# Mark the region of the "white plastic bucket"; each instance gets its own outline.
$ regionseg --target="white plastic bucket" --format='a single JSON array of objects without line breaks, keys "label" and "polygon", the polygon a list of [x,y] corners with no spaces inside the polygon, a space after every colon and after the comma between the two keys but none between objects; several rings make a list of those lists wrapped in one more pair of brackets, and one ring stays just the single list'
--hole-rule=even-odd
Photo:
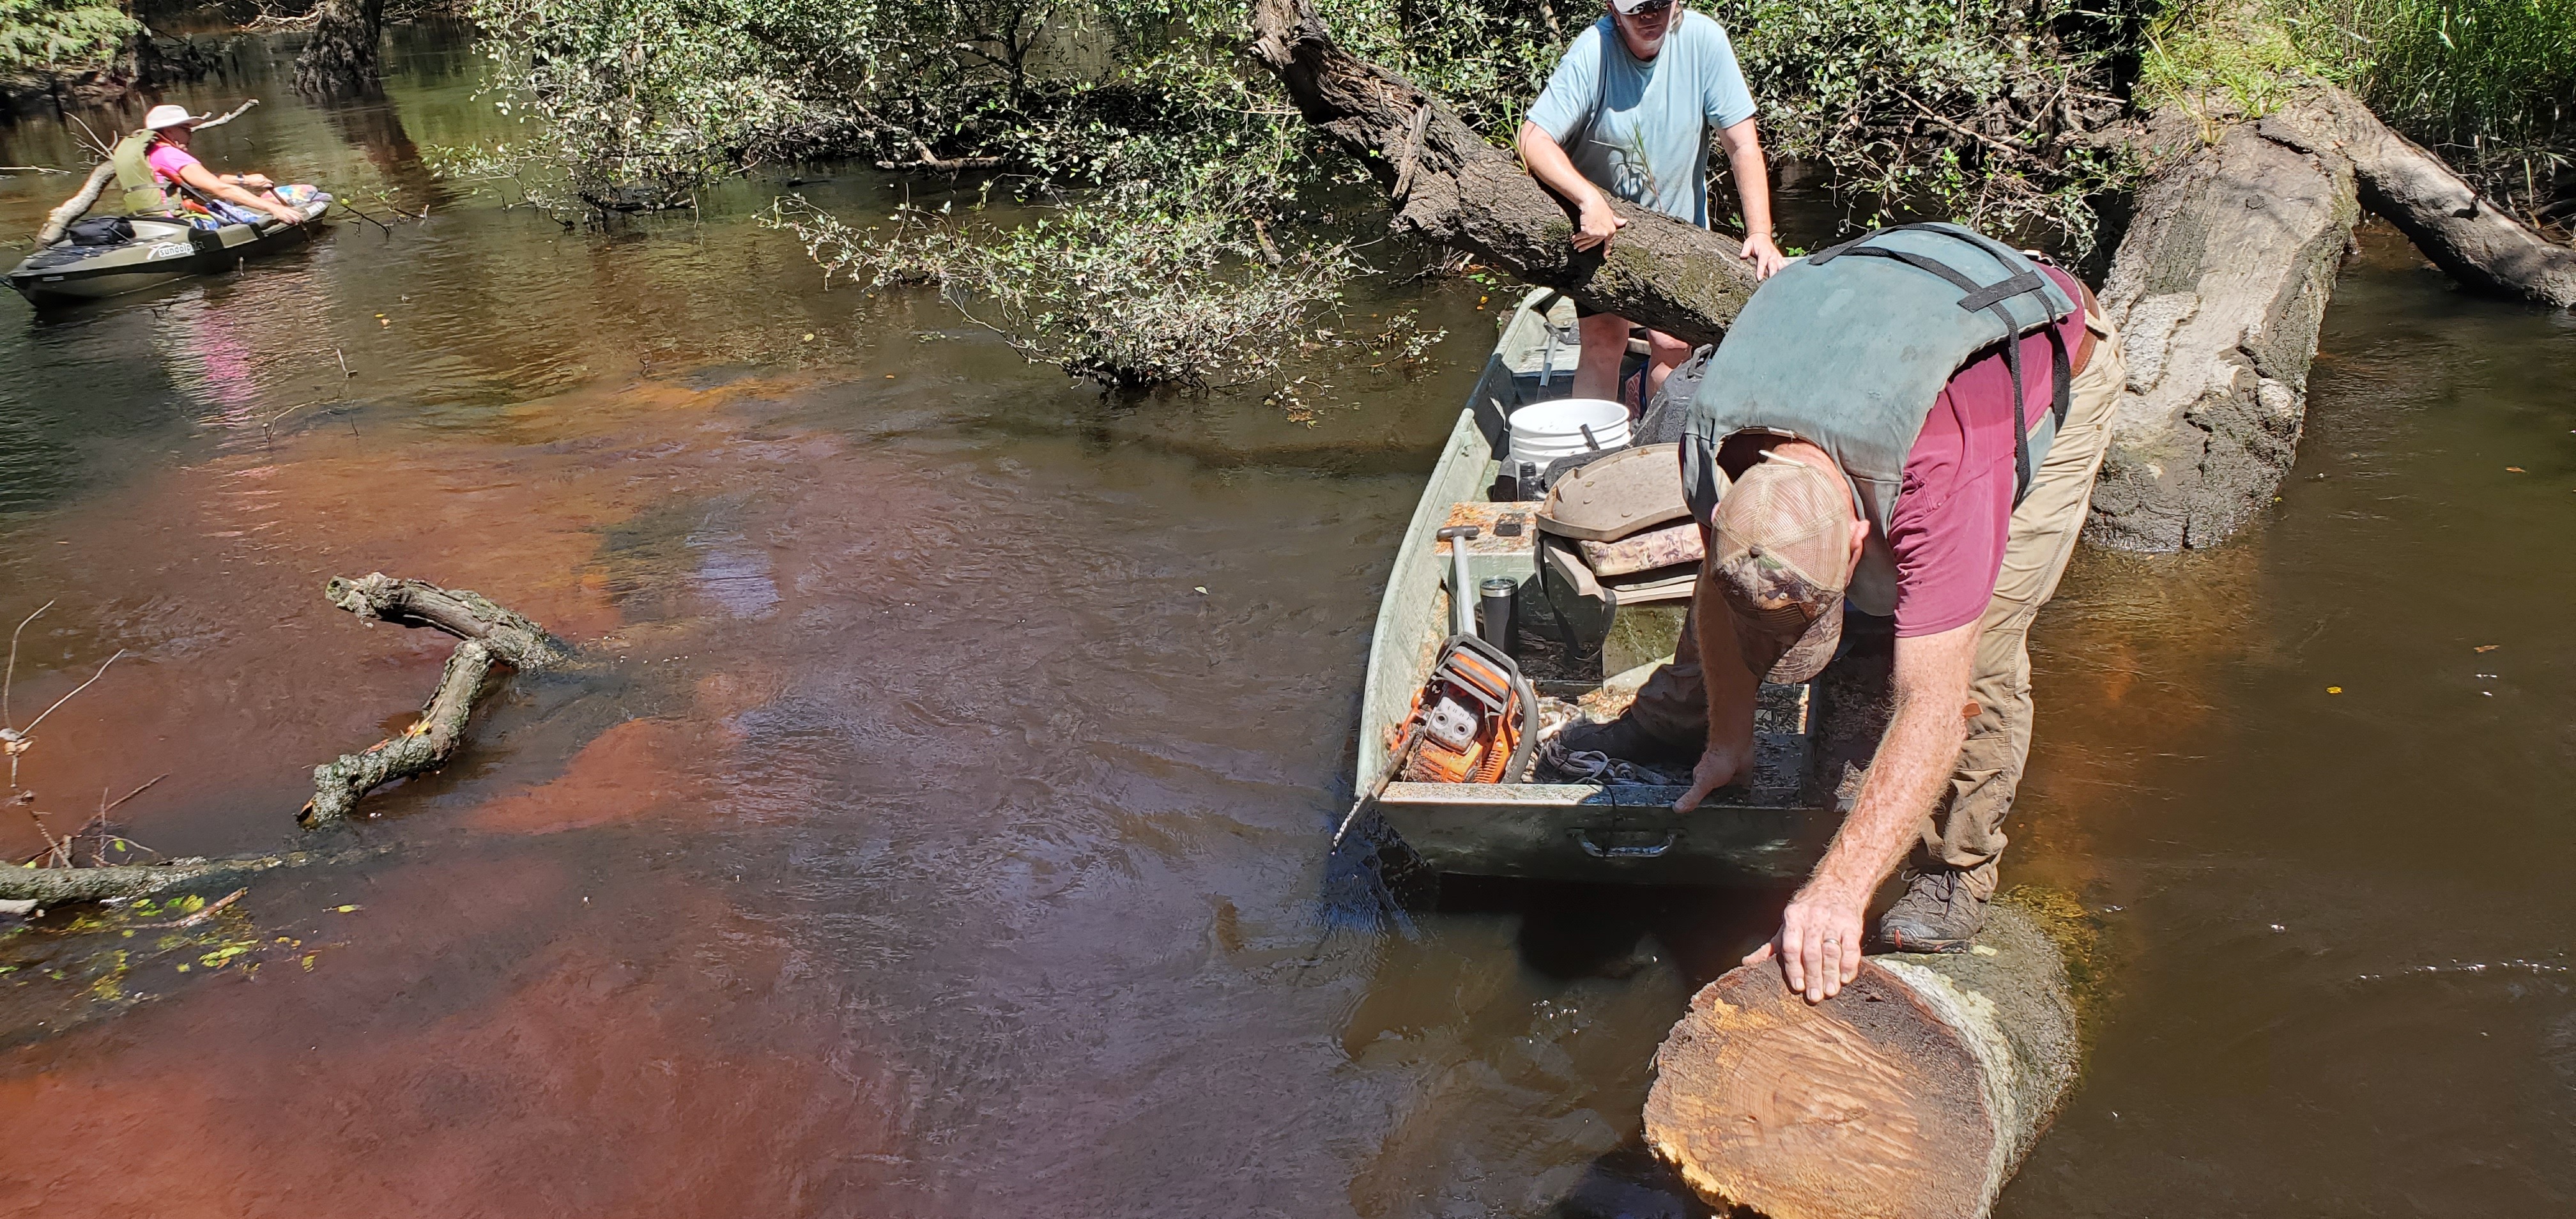
[{"label": "white plastic bucket", "polygon": [[1626,446],[1630,437],[1630,419],[1625,404],[1605,399],[1570,398],[1539,403],[1513,411],[1508,418],[1508,459],[1517,462],[1527,462],[1542,466],[1557,459],[1595,450],[1608,450]]}]

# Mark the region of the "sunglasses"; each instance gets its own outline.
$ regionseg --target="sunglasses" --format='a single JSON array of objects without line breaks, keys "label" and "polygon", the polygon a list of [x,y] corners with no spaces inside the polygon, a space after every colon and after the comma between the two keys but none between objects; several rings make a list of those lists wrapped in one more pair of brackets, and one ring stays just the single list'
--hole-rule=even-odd
[{"label": "sunglasses", "polygon": [[1626,15],[1633,17],[1649,17],[1661,15],[1674,7],[1676,0],[1649,0],[1649,2],[1624,11]]}]

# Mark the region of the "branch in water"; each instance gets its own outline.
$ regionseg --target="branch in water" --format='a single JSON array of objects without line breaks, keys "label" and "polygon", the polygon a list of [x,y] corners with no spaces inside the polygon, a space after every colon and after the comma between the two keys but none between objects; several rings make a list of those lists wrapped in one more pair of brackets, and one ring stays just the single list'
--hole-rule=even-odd
[{"label": "branch in water", "polygon": [[398,580],[378,572],[356,580],[335,578],[326,586],[326,597],[337,606],[365,618],[437,629],[460,639],[419,721],[401,735],[315,768],[315,795],[298,817],[307,828],[347,818],[367,790],[441,766],[461,744],[474,702],[495,662],[529,673],[560,665],[576,658],[572,648],[547,634],[538,624],[470,590],[444,588],[418,580]]}]

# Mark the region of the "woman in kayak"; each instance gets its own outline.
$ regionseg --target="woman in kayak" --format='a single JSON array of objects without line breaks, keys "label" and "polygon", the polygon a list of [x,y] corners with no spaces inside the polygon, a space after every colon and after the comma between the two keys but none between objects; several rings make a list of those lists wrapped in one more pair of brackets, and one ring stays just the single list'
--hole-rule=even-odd
[{"label": "woman in kayak", "polygon": [[303,212],[283,195],[298,192],[311,193],[313,187],[279,186],[261,174],[214,174],[187,150],[194,127],[201,120],[179,105],[157,105],[147,113],[144,126],[156,136],[145,158],[157,177],[194,195],[221,219],[244,223],[256,220],[262,212],[290,225],[304,222]]}]

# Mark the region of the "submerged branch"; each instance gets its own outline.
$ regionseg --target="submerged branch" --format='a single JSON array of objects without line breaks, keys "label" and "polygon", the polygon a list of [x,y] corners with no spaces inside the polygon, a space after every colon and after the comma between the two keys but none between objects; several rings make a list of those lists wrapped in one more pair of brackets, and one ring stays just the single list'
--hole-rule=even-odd
[{"label": "submerged branch", "polygon": [[0,866],[0,900],[33,902],[40,906],[142,896],[202,881],[351,858],[351,852],[297,852],[217,859],[185,858],[156,864],[63,868],[25,868]]},{"label": "submerged branch", "polygon": [[345,819],[368,790],[442,765],[461,744],[474,702],[496,662],[530,673],[572,661],[573,649],[548,635],[538,624],[468,589],[447,589],[418,580],[398,580],[379,572],[357,579],[333,578],[326,587],[326,597],[338,607],[368,619],[437,629],[461,640],[444,667],[440,681],[416,723],[401,735],[314,768],[315,795],[298,816],[307,828]]}]

